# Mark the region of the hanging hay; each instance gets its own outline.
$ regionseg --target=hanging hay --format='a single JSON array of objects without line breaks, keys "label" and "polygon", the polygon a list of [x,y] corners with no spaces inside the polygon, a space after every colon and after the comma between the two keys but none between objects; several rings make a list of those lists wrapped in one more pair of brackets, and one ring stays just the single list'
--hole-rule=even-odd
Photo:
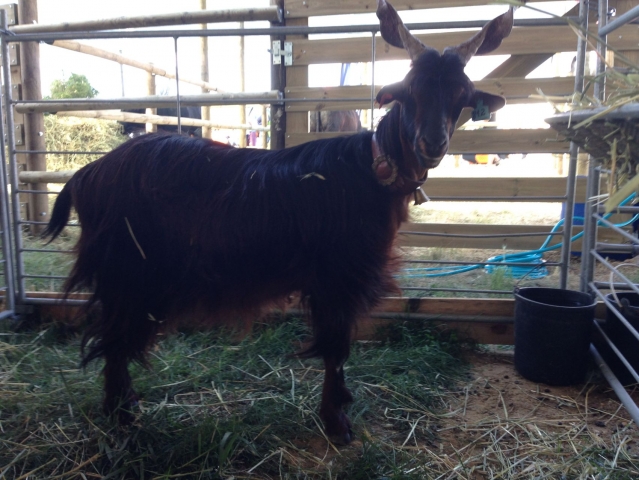
[{"label": "hanging hay", "polygon": [[[46,147],[48,151],[94,152],[108,152],[125,141],[127,137],[121,133],[121,127],[117,122],[97,119],[84,119],[68,117],[62,118],[55,115],[45,115]],[[47,171],[72,170],[77,169],[100,157],[102,153],[89,155],[72,153],[68,154],[49,153],[47,157]]]},{"label": "hanging hay", "polygon": [[[610,172],[614,180],[614,184],[619,188],[636,175],[639,164],[639,118],[604,118],[577,123],[575,120],[583,118],[584,114],[591,115],[604,110],[600,108],[591,112],[585,111],[572,112],[572,119],[570,114],[560,114],[548,120],[553,129],[557,130],[561,135],[576,143],[582,150],[588,153],[601,165]],[[639,116],[639,107],[636,112]]]}]

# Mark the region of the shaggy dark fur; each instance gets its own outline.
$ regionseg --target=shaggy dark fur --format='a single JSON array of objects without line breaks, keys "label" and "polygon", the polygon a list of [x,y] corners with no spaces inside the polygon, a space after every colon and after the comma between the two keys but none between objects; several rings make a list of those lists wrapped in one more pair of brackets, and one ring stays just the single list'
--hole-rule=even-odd
[{"label": "shaggy dark fur", "polygon": [[[356,318],[375,306],[383,294],[394,290],[393,244],[399,225],[406,219],[409,197],[444,156],[461,108],[481,102],[492,111],[504,105],[502,98],[476,91],[463,71],[465,59],[485,40],[497,46],[512,19],[512,12],[491,22],[482,37],[445,54],[410,43],[413,66],[404,81],[382,88],[377,99],[381,104],[395,100],[395,106],[378,124],[374,140],[371,131],[329,140],[320,140],[279,151],[237,149],[205,139],[158,134],[136,137],[76,173],[59,194],[45,235],[54,238],[62,231],[74,206],[82,227],[75,264],[65,290],[92,289],[92,303],[101,305],[101,317],[85,332],[83,365],[97,357],[105,357],[105,410],[127,421],[135,398],[128,370],[129,361],[143,361],[159,330],[172,327],[181,315],[204,311],[207,324],[226,320],[221,311],[253,312],[265,303],[300,291],[312,323],[314,339],[302,355],[322,357],[326,368],[320,412],[328,435],[343,444],[351,440],[351,427],[342,407],[353,399],[345,385],[343,366],[349,355],[350,341]],[[394,9],[383,0],[378,0],[385,36],[395,44],[410,33],[397,34],[394,29],[404,28]],[[398,168],[397,179],[383,185],[392,164]],[[373,169],[374,156],[383,161]]]}]

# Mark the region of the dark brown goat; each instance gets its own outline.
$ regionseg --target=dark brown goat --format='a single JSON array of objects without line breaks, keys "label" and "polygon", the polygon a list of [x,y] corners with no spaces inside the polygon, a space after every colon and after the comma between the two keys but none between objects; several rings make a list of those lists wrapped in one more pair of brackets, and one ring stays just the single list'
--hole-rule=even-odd
[{"label": "dark brown goat", "polygon": [[246,311],[295,291],[301,292],[312,323],[314,340],[301,355],[322,357],[326,368],[320,411],[328,436],[343,444],[351,441],[351,425],[342,408],[353,399],[345,384],[343,366],[349,355],[349,345],[356,318],[375,306],[383,294],[395,290],[393,245],[398,228],[407,217],[409,198],[425,181],[428,169],[436,167],[447,150],[449,139],[462,109],[480,104],[492,111],[505,105],[503,98],[477,91],[463,70],[472,54],[495,50],[512,27],[512,10],[494,20],[465,44],[448,48],[441,54],[413,37],[386,0],[377,1],[383,39],[393,45],[406,48],[414,63],[404,80],[380,90],[378,103],[397,102],[373,132],[362,132],[346,137],[316,141],[278,151],[237,149],[199,138],[152,134],[133,139],[76,173],[58,196],[46,234],[54,239],[63,229],[74,206],[83,229],[76,248],[78,257],[66,286],[66,292],[87,287],[94,290],[92,302],[100,304],[100,317],[86,332],[84,364],[98,357],[105,357],[105,410],[127,420],[135,399],[127,366],[131,360],[143,361],[159,330],[175,324],[177,316],[194,311],[213,314],[229,310]]}]

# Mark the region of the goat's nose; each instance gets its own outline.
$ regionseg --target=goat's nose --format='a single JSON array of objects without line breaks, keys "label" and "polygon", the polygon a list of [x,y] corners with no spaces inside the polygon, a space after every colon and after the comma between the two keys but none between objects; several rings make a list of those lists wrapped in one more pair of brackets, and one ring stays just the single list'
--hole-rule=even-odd
[{"label": "goat's nose", "polygon": [[439,138],[434,140],[426,140],[424,143],[424,153],[432,157],[437,157],[444,154],[448,147],[448,138]]}]

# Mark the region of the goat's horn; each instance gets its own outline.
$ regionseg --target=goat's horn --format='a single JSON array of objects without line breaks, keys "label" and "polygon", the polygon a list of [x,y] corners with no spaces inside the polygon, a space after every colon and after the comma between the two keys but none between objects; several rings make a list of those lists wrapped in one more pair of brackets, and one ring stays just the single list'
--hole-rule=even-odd
[{"label": "goat's horn", "polygon": [[432,48],[425,45],[414,36],[410,32],[406,27],[392,5],[385,0],[377,0],[377,16],[380,21],[380,31],[383,38],[387,43],[396,47],[406,49],[412,61],[416,60],[424,51]]},{"label": "goat's horn", "polygon": [[508,36],[512,30],[514,10],[511,6],[507,12],[494,19],[484,26],[481,31],[465,42],[457,46],[452,47],[448,47],[444,50],[444,54],[449,53],[457,54],[465,65],[476,54],[483,54],[488,53],[498,48],[504,38]]}]

